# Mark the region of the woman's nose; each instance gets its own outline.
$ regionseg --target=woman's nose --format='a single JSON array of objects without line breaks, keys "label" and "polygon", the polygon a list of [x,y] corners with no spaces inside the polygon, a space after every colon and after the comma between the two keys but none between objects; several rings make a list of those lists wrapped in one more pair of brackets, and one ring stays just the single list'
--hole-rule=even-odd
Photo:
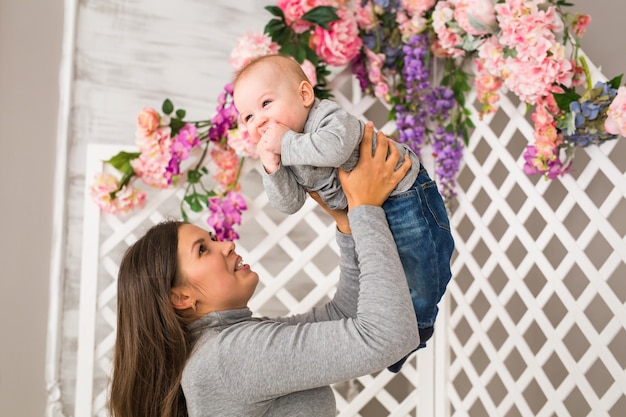
[{"label": "woman's nose", "polygon": [[232,241],[223,241],[223,253],[226,255],[231,254],[229,253],[234,252],[235,248],[235,243]]}]

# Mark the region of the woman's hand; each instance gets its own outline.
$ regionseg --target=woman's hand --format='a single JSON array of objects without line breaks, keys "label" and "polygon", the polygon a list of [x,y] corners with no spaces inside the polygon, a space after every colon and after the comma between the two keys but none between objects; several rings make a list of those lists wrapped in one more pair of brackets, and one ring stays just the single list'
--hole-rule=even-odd
[{"label": "woman's hand", "polygon": [[347,210],[344,209],[340,210],[333,210],[328,207],[322,200],[319,196],[317,192],[313,191],[309,191],[309,195],[333,218],[337,225],[337,229],[342,233],[347,234],[351,234],[351,231],[347,214]]},{"label": "woman's hand", "polygon": [[366,205],[381,206],[410,168],[411,162],[409,156],[405,154],[403,164],[396,170],[395,168],[400,158],[400,154],[398,150],[382,132],[377,133],[377,147],[372,153],[373,129],[372,123],[368,122],[365,128],[360,147],[359,161],[352,171],[348,172],[339,169],[339,178],[348,201],[348,208],[352,209],[360,205]]}]

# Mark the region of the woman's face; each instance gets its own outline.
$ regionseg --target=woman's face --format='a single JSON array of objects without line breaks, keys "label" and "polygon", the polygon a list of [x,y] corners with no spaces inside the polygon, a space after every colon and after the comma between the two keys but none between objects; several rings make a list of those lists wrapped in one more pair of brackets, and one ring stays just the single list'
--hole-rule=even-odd
[{"label": "woman's face", "polygon": [[188,299],[188,303],[195,302],[197,314],[247,307],[248,302],[255,290],[258,281],[258,277],[235,251],[235,244],[231,242],[220,242],[212,240],[211,234],[206,230],[190,224],[183,224],[178,230],[178,250],[179,266],[184,282],[179,288]]}]

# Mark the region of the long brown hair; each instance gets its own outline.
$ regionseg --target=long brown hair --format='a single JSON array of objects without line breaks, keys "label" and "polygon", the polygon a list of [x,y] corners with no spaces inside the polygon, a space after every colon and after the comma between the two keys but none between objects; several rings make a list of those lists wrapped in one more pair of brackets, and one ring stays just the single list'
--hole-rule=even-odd
[{"label": "long brown hair", "polygon": [[117,334],[109,405],[112,417],[188,417],[185,400],[180,384],[182,373],[190,348],[185,331],[185,319],[176,312],[170,301],[170,289],[181,281],[177,263],[178,230],[182,222],[166,221],[154,226],[127,250],[123,257],[118,274],[117,309]]}]

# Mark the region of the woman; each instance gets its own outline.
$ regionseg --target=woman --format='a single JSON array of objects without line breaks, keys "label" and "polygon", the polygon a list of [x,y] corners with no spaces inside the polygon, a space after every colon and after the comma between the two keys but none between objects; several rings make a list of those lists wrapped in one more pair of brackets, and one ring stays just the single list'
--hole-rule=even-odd
[{"label": "woman", "polygon": [[378,145],[372,154],[373,128],[369,123],[363,137],[359,162],[353,171],[339,173],[348,201],[349,211],[334,211],[321,204],[337,223],[336,239],[341,252],[339,285],[332,301],[301,315],[275,319],[253,318],[247,304],[258,282],[258,277],[235,251],[235,243],[213,241],[209,232],[190,224],[169,221],[154,227],[128,249],[121,263],[118,279],[118,323],[110,406],[113,417],[248,416],[335,416],[336,410],[331,384],[383,369],[409,353],[418,343],[416,320],[401,264],[381,205],[410,167],[410,160],[406,156],[402,166],[395,170],[400,154],[380,132],[377,136]]}]

